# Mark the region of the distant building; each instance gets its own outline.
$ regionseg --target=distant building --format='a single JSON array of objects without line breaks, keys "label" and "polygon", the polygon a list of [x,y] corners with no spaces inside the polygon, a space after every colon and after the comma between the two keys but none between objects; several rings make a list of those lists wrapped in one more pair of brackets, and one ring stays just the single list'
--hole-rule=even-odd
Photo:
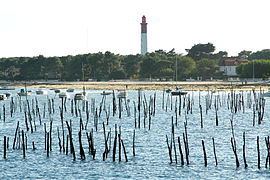
[{"label": "distant building", "polygon": [[223,71],[223,75],[231,77],[229,76],[237,76],[236,69],[237,66],[242,63],[246,63],[249,61],[246,59],[244,59],[240,57],[236,56],[231,56],[233,57],[222,57],[221,62],[221,67],[220,65],[219,69],[222,73]]},{"label": "distant building", "polygon": [[141,30],[141,54],[144,55],[147,53],[147,28],[146,17],[144,16],[142,17]]}]

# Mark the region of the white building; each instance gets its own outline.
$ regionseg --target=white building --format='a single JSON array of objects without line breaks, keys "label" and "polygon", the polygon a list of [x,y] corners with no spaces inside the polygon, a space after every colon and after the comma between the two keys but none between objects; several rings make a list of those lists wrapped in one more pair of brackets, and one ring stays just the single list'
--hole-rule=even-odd
[{"label": "white building", "polygon": [[236,69],[237,66],[242,63],[247,63],[248,61],[247,59],[243,59],[239,57],[222,57],[221,61],[222,65],[219,68],[220,71],[223,72],[223,75],[228,76],[237,76]]}]

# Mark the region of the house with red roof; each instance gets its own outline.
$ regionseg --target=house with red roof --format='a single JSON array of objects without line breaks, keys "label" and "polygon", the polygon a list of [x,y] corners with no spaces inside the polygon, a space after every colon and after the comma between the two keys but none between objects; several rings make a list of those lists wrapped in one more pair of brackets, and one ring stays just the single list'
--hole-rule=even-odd
[{"label": "house with red roof", "polygon": [[221,62],[221,66],[219,68],[220,71],[223,72],[224,77],[225,76],[233,77],[237,76],[236,69],[236,67],[242,63],[246,63],[249,61],[246,59],[244,59],[240,57],[236,56],[231,56],[233,57],[222,57]]}]

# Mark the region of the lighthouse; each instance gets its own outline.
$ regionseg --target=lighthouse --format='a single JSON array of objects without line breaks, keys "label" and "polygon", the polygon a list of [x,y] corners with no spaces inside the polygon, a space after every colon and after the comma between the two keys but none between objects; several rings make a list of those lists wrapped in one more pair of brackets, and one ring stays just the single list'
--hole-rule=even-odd
[{"label": "lighthouse", "polygon": [[146,17],[144,16],[142,17],[141,30],[141,54],[144,55],[147,53],[147,28]]}]

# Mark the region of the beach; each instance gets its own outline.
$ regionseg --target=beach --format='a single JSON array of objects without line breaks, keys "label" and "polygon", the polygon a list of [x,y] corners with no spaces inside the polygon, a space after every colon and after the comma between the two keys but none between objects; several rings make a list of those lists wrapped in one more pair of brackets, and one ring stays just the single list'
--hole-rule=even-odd
[{"label": "beach", "polygon": [[25,86],[33,88],[49,88],[66,89],[70,88],[79,89],[83,89],[83,88],[91,90],[120,90],[124,89],[129,90],[139,90],[137,89],[146,90],[162,90],[170,88],[174,89],[176,86],[181,88],[187,91],[199,91],[197,90],[206,91],[208,90],[213,91],[229,91],[233,90],[244,91],[249,91],[253,89],[258,90],[267,91],[270,86],[270,82],[247,82],[247,84],[244,82],[239,82],[217,81],[176,81],[178,82],[170,81],[110,81],[94,82],[84,81],[86,82],[78,81],[74,82],[52,81],[23,81],[19,82],[0,82],[0,86],[6,85],[16,87],[21,87]]}]

